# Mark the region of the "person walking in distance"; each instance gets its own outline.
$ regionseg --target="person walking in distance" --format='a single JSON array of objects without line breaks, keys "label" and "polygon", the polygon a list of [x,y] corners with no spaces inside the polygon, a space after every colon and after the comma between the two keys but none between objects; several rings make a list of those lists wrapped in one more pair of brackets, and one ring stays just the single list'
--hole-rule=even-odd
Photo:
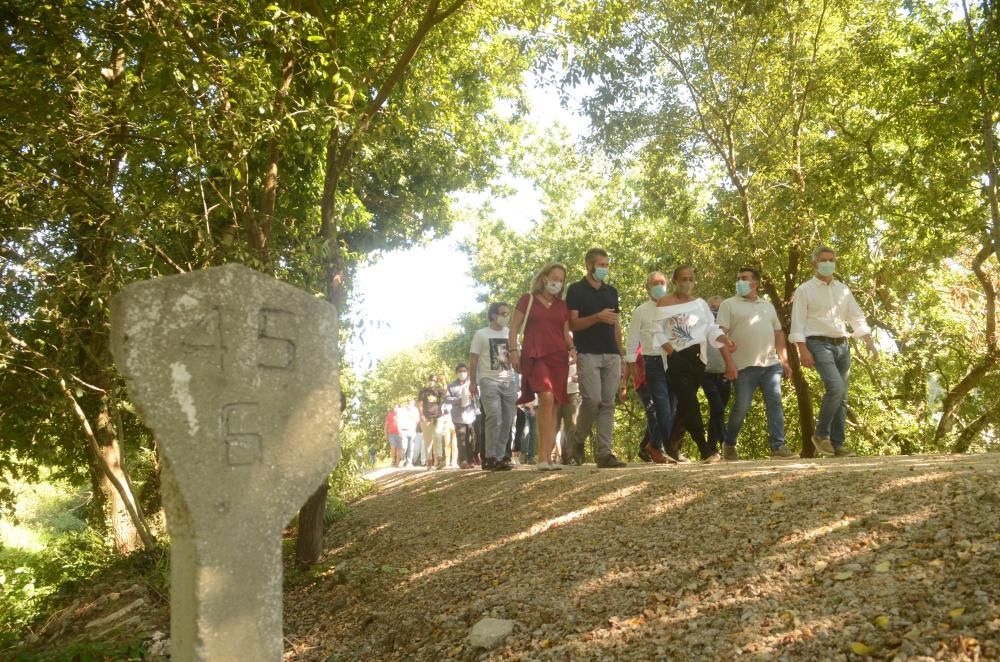
[{"label": "person walking in distance", "polygon": [[836,252],[828,246],[818,246],[811,257],[815,276],[798,287],[793,296],[790,334],[788,339],[796,345],[803,368],[816,368],[824,384],[824,392],[812,442],[819,456],[852,456],[856,453],[846,447],[846,413],[851,361],[849,337],[862,338],[872,358],[878,356],[867,321],[849,288],[834,277],[836,269]]},{"label": "person walking in distance", "polygon": [[623,362],[622,335],[619,320],[619,298],[617,290],[607,282],[610,262],[607,252],[600,248],[592,248],[586,253],[584,261],[587,272],[584,278],[570,285],[566,296],[570,319],[569,325],[577,348],[577,369],[581,398],[581,403],[577,423],[575,446],[582,448],[596,421],[596,463],[599,468],[617,468],[627,466],[613,454],[612,441],[615,396],[620,386]]},{"label": "person walking in distance", "polygon": [[[519,297],[509,335],[512,360],[521,372],[521,395],[517,403],[526,404],[538,399],[537,418],[539,457],[544,460],[536,465],[539,470],[562,469],[561,465],[549,462],[555,442],[556,408],[568,401],[566,389],[570,356],[576,352],[569,331],[569,312],[562,298],[566,274],[566,268],[557,262],[544,267],[535,277],[529,292]],[[518,336],[523,332],[523,343],[518,345]]]},{"label": "person walking in distance", "polygon": [[450,425],[445,424],[449,422],[444,417],[444,406],[445,394],[443,387],[443,378],[437,374],[431,374],[428,385],[419,392],[418,397],[420,404],[420,422],[428,468],[434,468],[439,469],[445,467],[445,444],[450,442]]},{"label": "person walking in distance", "polygon": [[489,471],[510,470],[513,466],[510,461],[505,459],[507,441],[510,437],[516,406],[518,387],[510,356],[509,335],[510,305],[503,302],[495,302],[488,307],[488,325],[474,333],[470,349],[470,393],[480,401],[485,420],[485,447],[482,459],[482,469]]},{"label": "person walking in distance", "polygon": [[735,384],[735,401],[729,415],[723,456],[726,461],[740,460],[737,450],[737,440],[745,418],[752,404],[754,394],[759,388],[764,398],[771,459],[797,459],[798,455],[789,450],[785,443],[784,420],[782,403],[781,380],[791,376],[784,334],[774,306],[759,296],[758,291],[761,280],[760,272],[750,266],[739,269],[735,295],[723,301],[716,321],[737,346],[732,356],[738,372]]},{"label": "person walking in distance", "polygon": [[470,387],[468,367],[463,363],[459,363],[455,368],[456,379],[447,386],[446,401],[450,407],[450,413],[457,440],[458,452],[457,462],[462,469],[471,468],[475,452],[474,425],[476,417],[476,405]]}]

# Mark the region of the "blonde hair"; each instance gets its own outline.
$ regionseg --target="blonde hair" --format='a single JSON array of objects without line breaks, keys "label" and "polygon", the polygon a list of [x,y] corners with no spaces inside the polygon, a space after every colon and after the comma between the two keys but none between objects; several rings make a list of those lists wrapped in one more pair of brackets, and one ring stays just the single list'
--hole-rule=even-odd
[{"label": "blonde hair", "polygon": [[[545,280],[553,270],[558,269],[562,270],[565,277],[568,273],[566,267],[560,263],[554,262],[547,265],[537,274],[532,282],[530,290],[531,294],[541,294],[545,289]],[[558,298],[562,298],[566,290],[565,281],[564,286],[556,296]]]}]

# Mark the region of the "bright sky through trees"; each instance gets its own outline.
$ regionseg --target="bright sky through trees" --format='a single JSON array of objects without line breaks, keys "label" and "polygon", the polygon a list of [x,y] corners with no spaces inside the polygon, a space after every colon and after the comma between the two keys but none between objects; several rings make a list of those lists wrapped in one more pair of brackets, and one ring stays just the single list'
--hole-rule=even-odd
[{"label": "bright sky through trees", "polygon": [[[484,309],[477,299],[480,291],[469,274],[469,260],[457,246],[474,229],[472,221],[458,224],[448,236],[421,246],[385,254],[381,259],[359,270],[354,291],[354,306],[350,321],[363,320],[363,327],[346,348],[348,362],[360,371],[367,371],[380,358],[415,345],[448,329],[462,313]],[[558,91],[529,75],[528,80],[531,109],[529,119],[540,133],[560,124],[574,136],[582,138],[589,131],[589,121],[572,108],[564,109],[560,104]],[[492,200],[496,215],[518,232],[527,232],[539,214],[539,194],[527,179],[509,176],[502,181],[516,191],[511,197]],[[488,200],[485,194],[457,196],[457,204],[468,209],[468,218],[473,218],[477,207]]]}]

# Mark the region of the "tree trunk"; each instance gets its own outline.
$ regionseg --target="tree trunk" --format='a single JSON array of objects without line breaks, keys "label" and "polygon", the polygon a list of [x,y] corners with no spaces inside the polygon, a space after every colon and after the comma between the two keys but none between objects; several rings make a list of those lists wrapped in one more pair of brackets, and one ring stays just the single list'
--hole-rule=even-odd
[{"label": "tree trunk", "polygon": [[788,343],[788,350],[789,361],[792,371],[792,380],[796,395],[800,430],[802,443],[801,457],[806,458],[815,457],[816,453],[812,440],[814,429],[813,403],[809,386],[799,359],[797,346],[793,343]]},{"label": "tree trunk", "polygon": [[296,562],[300,565],[309,565],[317,562],[322,554],[322,542],[324,531],[324,521],[327,496],[329,488],[328,480],[324,480],[318,488],[309,498],[299,512],[298,519],[298,534],[296,540]]},{"label": "tree trunk", "polygon": [[124,494],[119,493],[105,472],[101,473],[100,485],[105,506],[105,519],[112,535],[116,552],[121,555],[129,554],[142,546],[139,530],[130,515],[124,499],[129,499],[135,508],[136,500],[131,488],[131,483],[124,469],[123,454],[115,429],[111,422],[108,398],[105,396],[100,399],[100,408],[96,420],[95,434],[100,444],[101,459],[122,485],[129,487]]}]

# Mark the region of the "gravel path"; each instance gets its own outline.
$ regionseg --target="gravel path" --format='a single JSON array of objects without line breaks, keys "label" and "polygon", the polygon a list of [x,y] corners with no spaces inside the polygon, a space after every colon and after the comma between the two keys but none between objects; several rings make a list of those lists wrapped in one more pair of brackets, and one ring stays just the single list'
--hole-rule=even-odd
[{"label": "gravel path", "polygon": [[[379,492],[352,505],[350,513],[328,528],[326,562],[307,574],[289,573],[285,602],[286,660],[655,660],[712,660],[746,656],[758,659],[998,659],[1000,651],[1000,454],[971,456],[937,456],[726,463],[709,467],[633,465],[623,470],[598,470],[592,466],[547,473],[521,468],[505,474],[476,471],[392,471],[378,477]],[[484,616],[516,620],[513,634],[492,650],[473,648],[467,639],[472,626]]]}]

